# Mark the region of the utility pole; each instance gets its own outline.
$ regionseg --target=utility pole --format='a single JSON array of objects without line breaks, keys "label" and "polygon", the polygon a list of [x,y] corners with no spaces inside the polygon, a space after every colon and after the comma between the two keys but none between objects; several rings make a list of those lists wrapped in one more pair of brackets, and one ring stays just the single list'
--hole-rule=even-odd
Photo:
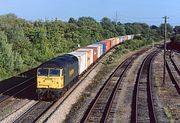
[{"label": "utility pole", "polygon": [[164,64],[163,77],[163,85],[165,85],[166,81],[166,77],[165,79],[166,75],[166,42],[167,38],[166,40],[167,36],[167,19],[169,19],[169,17],[165,16],[164,18],[163,16],[164,22]]}]

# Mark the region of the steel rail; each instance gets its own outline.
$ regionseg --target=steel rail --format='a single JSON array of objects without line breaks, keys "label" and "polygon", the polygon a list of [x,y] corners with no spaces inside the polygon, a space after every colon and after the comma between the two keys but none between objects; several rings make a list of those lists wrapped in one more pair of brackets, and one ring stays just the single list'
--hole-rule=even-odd
[{"label": "steel rail", "polygon": [[[150,112],[148,112],[150,120],[150,122],[157,123],[157,119],[156,117],[154,105],[152,91],[152,84],[151,77],[152,69],[151,71],[152,67],[152,60],[154,57],[158,52],[159,51],[154,51],[152,52],[146,56],[146,57],[141,64],[141,65],[138,71],[135,84],[134,88],[134,92],[132,105],[132,109],[131,122],[134,123],[138,123],[138,105],[139,89],[141,77],[144,75],[142,74],[146,74],[143,70],[147,70],[147,85],[146,84],[147,92],[147,99],[148,111]],[[146,68],[147,66],[148,68],[148,69]]]}]

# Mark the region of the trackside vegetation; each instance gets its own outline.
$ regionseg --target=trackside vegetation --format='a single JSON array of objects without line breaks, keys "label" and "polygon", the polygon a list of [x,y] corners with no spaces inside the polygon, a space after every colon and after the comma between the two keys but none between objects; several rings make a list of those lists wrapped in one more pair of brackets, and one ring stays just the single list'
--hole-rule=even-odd
[{"label": "trackside vegetation", "polygon": [[[39,64],[57,56],[74,50],[78,48],[78,45],[82,47],[95,42],[105,39],[122,35],[131,34],[142,34],[142,36],[136,38],[146,45],[150,40],[139,39],[143,37],[147,39],[148,38],[155,39],[159,37],[162,33],[162,24],[160,27],[154,26],[150,26],[145,23],[127,23],[123,24],[119,22],[115,22],[106,17],[102,18],[101,22],[97,22],[97,21],[91,17],[81,17],[77,19],[71,18],[66,22],[62,21],[58,19],[48,20],[44,20],[30,21],[20,18],[13,14],[9,14],[0,16],[0,80],[4,79],[11,76],[34,67],[38,66]],[[132,46],[126,45],[133,48],[140,47],[134,40]]]}]

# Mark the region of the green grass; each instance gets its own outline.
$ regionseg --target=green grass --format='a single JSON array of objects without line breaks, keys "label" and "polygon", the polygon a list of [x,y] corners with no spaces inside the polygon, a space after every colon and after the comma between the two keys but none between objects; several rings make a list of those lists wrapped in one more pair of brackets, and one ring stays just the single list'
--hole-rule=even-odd
[{"label": "green grass", "polygon": [[167,117],[170,122],[170,123],[174,123],[174,119],[173,119],[171,114],[168,108],[169,107],[164,107],[164,111]]}]

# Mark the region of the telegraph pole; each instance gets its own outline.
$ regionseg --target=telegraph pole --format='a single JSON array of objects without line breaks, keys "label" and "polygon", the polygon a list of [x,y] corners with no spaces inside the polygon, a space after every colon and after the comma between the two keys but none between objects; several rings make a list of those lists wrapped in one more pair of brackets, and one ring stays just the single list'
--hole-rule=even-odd
[{"label": "telegraph pole", "polygon": [[167,19],[169,19],[169,17],[165,16],[164,18],[163,16],[164,22],[164,64],[163,77],[163,85],[165,85],[166,80],[165,76],[166,78],[166,42],[167,38],[166,40],[167,36]]}]

